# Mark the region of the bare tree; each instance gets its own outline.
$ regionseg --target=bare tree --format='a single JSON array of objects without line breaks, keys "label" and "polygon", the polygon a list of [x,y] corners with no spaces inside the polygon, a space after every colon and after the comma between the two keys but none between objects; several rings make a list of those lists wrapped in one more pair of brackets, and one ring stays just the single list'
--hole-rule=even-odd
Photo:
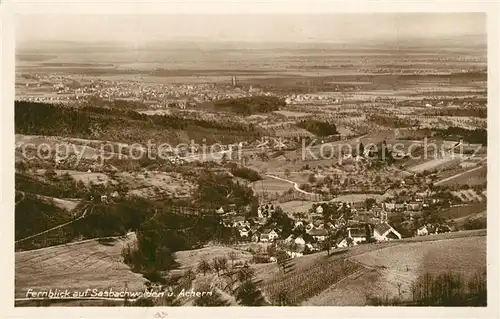
[{"label": "bare tree", "polygon": [[247,264],[238,271],[237,275],[238,279],[240,282],[244,282],[254,277],[255,271],[251,268]]},{"label": "bare tree", "polygon": [[286,177],[289,178],[291,173],[290,169],[288,168],[286,168],[284,172]]}]

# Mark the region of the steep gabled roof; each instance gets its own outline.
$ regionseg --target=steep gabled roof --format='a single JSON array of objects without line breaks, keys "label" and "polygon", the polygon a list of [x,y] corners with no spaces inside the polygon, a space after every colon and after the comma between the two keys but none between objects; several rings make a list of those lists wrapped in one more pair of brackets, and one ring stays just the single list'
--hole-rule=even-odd
[{"label": "steep gabled roof", "polygon": [[375,225],[374,230],[378,232],[381,235],[383,235],[391,229],[393,228],[387,223],[379,223]]}]

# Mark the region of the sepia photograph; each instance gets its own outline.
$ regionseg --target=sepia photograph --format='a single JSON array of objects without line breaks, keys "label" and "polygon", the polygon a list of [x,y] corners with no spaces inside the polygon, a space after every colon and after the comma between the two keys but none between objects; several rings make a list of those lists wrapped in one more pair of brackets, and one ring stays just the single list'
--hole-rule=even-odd
[{"label": "sepia photograph", "polygon": [[[14,226],[14,307],[292,307],[488,307],[487,237],[488,167],[488,21],[486,12],[364,12],[265,14],[141,14],[96,14],[20,14],[15,17],[14,150]],[[166,313],[157,312],[156,318],[166,318]]]}]

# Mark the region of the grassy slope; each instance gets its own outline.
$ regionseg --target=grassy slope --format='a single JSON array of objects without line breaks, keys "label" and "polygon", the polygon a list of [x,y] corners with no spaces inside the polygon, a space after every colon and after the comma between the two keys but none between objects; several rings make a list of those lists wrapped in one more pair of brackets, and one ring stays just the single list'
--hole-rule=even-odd
[{"label": "grassy slope", "polygon": [[[402,240],[389,242],[378,244],[367,244],[354,247],[345,253],[334,255],[327,257],[325,252],[316,253],[292,260],[290,264],[290,271],[284,275],[278,268],[277,263],[258,265],[254,266],[256,270],[256,276],[259,281],[259,285],[263,288],[264,291],[268,290],[267,286],[275,284],[277,282],[283,282],[285,286],[294,287],[293,281],[294,277],[299,276],[307,278],[314,275],[315,269],[314,265],[321,264],[323,268],[334,267],[345,259],[385,248],[396,246],[404,247],[406,244],[456,238],[481,236],[485,236],[486,230],[480,230],[478,231],[468,231],[410,238]],[[304,284],[310,285],[309,281],[305,279]],[[323,281],[318,281],[319,285],[323,284]],[[318,289],[318,293],[324,290]],[[301,300],[305,302],[308,298]],[[360,275],[363,273],[358,273],[355,275]]]},{"label": "grassy slope", "polygon": [[110,287],[116,290],[123,289],[126,283],[130,290],[143,290],[145,279],[138,274],[132,272],[121,260],[121,250],[126,244],[134,241],[135,236],[131,236],[106,244],[102,244],[95,240],[88,241],[72,245],[64,245],[23,252],[15,253],[15,298],[25,298],[27,289],[31,288],[35,290],[64,289],[83,291],[88,288],[106,289]]},{"label": "grassy slope", "polygon": [[483,203],[478,203],[468,204],[460,206],[451,207],[440,213],[440,217],[442,217],[446,219],[454,219],[475,215],[484,211],[486,211],[486,202],[481,202]]},{"label": "grassy slope", "polygon": [[469,186],[484,184],[487,180],[487,167],[483,167],[466,173],[455,178],[451,179],[439,184],[439,186],[465,185],[466,184],[471,185]]},{"label": "grassy slope", "polygon": [[460,272],[465,277],[486,266],[486,236],[478,236],[477,237],[448,239],[429,242],[410,243],[405,245],[400,245],[369,252],[357,256],[352,259],[365,267],[364,271],[354,278],[348,278],[341,283],[324,291],[303,304],[311,306],[341,305],[358,306],[365,305],[367,296],[374,296],[383,297],[387,294],[392,297],[398,295],[398,284],[403,298],[408,298],[411,294],[411,282],[426,271],[436,275],[446,271]]}]

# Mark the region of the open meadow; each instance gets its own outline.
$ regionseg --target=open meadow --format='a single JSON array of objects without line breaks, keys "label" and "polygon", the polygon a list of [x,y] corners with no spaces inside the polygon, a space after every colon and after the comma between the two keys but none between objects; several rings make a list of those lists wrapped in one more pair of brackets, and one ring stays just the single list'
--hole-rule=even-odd
[{"label": "open meadow", "polygon": [[228,254],[232,253],[236,254],[235,255],[234,263],[240,262],[243,263],[248,262],[252,259],[252,255],[248,252],[241,250],[223,246],[211,246],[203,248],[185,251],[180,251],[175,253],[176,262],[179,263],[179,267],[182,269],[191,269],[196,270],[199,261],[203,260],[210,261],[214,258],[220,257],[224,257],[228,258]]}]

